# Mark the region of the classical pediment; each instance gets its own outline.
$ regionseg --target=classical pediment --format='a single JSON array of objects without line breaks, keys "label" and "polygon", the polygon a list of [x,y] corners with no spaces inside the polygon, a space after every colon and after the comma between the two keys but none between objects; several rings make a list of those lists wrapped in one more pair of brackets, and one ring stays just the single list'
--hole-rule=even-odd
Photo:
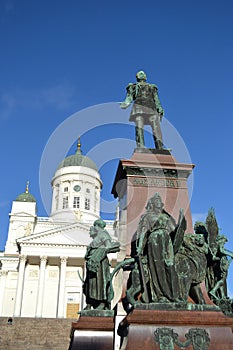
[{"label": "classical pediment", "polygon": [[28,217],[26,218],[30,217],[35,218],[35,215],[31,214],[27,212],[22,211],[20,212],[10,213],[9,216],[20,217]]},{"label": "classical pediment", "polygon": [[65,226],[60,226],[41,233],[34,234],[17,239],[17,244],[22,245],[60,245],[85,246],[89,244],[91,240],[89,234],[90,225],[88,225],[77,223],[72,224],[68,224]]}]

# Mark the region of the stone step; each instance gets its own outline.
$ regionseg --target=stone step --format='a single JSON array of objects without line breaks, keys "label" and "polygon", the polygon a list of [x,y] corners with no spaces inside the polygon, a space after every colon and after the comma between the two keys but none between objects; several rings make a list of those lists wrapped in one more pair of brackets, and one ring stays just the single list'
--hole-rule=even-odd
[{"label": "stone step", "polygon": [[66,319],[44,318],[30,318],[18,317],[12,319],[12,325],[8,324],[8,317],[0,317],[0,349],[3,350],[51,350],[68,350],[70,341],[70,334],[72,321],[77,321],[74,319]]}]

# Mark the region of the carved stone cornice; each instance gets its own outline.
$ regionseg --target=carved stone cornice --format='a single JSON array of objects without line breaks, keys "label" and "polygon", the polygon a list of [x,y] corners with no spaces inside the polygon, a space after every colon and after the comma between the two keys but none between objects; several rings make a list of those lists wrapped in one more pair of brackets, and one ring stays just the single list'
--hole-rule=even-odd
[{"label": "carved stone cornice", "polygon": [[178,171],[175,169],[164,169],[158,168],[140,167],[127,167],[129,166],[123,168],[126,170],[127,175],[131,175],[146,176],[167,177],[178,178]]},{"label": "carved stone cornice", "polygon": [[190,170],[186,170],[176,169],[174,166],[174,169],[164,168],[140,167],[130,166],[126,166],[123,168],[128,176],[142,176],[147,177],[154,176],[152,177],[172,178],[179,179],[179,178],[183,179],[187,179],[190,174]]}]

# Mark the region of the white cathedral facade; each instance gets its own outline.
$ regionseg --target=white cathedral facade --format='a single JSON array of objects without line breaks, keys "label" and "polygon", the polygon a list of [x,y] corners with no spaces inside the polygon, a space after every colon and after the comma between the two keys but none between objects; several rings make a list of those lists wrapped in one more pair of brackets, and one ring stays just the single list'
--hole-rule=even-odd
[{"label": "white cathedral facade", "polygon": [[[80,143],[78,143],[78,148],[75,154],[64,159],[58,167],[51,182],[53,191],[50,217],[37,217],[36,200],[29,192],[28,185],[25,192],[20,195],[13,201],[10,215],[8,236],[4,252],[0,253],[0,316],[15,317],[75,318],[85,302],[82,291],[82,279],[85,275],[85,259],[86,247],[90,242],[89,230],[94,221],[100,217],[100,195],[102,184],[98,170],[93,160],[81,154]],[[113,227],[113,221],[107,221],[106,229],[115,240],[115,233]],[[113,253],[110,258],[114,264],[116,257]]]}]

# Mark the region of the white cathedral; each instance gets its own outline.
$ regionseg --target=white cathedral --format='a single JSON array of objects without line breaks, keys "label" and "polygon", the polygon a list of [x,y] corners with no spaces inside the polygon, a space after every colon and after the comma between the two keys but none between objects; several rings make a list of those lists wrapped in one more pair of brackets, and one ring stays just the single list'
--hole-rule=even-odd
[{"label": "white cathedral", "polygon": [[[37,217],[36,199],[29,193],[28,184],[25,193],[20,194],[12,204],[10,215],[8,236],[4,252],[0,253],[0,316],[13,317],[77,318],[77,312],[82,308],[85,301],[82,292],[82,279],[85,275],[85,259],[86,247],[90,242],[89,230],[95,220],[100,217],[100,195],[102,184],[99,172],[94,162],[86,156],[82,155],[80,143],[79,141],[76,153],[65,158],[59,165],[51,181],[53,194],[50,217]],[[106,221],[106,228],[112,237],[116,240],[113,221]],[[116,262],[116,255],[110,254],[112,263]]]}]

